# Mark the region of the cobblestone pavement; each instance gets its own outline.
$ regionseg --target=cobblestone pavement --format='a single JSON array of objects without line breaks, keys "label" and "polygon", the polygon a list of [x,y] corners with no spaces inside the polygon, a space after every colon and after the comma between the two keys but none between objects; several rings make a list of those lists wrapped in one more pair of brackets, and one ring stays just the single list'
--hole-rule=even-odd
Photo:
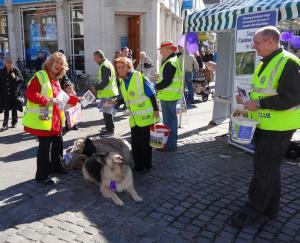
[{"label": "cobblestone pavement", "polygon": [[282,170],[282,190],[281,209],[278,219],[269,221],[265,220],[262,224],[240,230],[230,226],[229,219],[243,204],[247,198],[247,191],[252,171],[251,164],[252,156],[227,144],[227,126],[222,125],[212,128],[198,128],[180,135],[178,151],[162,153],[154,151],[152,171],[145,175],[134,175],[137,192],[143,197],[144,202],[139,204],[132,201],[126,193],[119,194],[124,203],[125,207],[117,207],[110,201],[103,198],[95,185],[84,181],[79,171],[74,170],[68,175],[53,178],[58,182],[52,187],[44,187],[37,184],[32,180],[25,181],[0,191],[0,242],[22,243],[29,242],[113,242],[117,243],[134,242],[146,243],[151,242],[200,242],[300,242],[300,167],[296,164],[284,164]]}]

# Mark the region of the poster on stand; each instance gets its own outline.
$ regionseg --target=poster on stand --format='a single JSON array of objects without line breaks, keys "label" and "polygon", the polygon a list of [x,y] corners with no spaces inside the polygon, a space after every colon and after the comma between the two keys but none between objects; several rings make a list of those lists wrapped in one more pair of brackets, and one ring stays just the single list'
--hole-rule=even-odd
[{"label": "poster on stand", "polygon": [[[237,17],[236,27],[235,50],[234,80],[231,112],[233,112],[240,108],[240,105],[237,104],[235,98],[236,94],[240,94],[242,97],[244,102],[250,99],[248,95],[252,88],[252,79],[255,68],[259,62],[260,58],[256,53],[255,49],[252,48],[253,38],[257,30],[263,27],[268,26],[277,26],[277,17],[278,15],[277,10],[272,10],[270,11],[265,11],[257,12],[249,14],[241,15]],[[230,124],[229,139],[229,143],[247,151],[253,153],[254,151],[254,146],[252,143],[248,144],[241,144],[237,142],[232,139],[232,121]]]}]

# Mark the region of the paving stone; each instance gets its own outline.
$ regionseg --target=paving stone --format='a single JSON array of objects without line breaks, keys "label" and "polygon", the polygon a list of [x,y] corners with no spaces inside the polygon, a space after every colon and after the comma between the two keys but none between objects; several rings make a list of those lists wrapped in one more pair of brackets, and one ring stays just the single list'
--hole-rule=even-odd
[{"label": "paving stone", "polygon": [[31,240],[36,241],[40,240],[42,237],[42,235],[36,233],[36,232],[29,228],[25,228],[19,231],[18,232],[19,235],[23,236],[23,237]]},{"label": "paving stone", "polygon": [[67,241],[69,242],[73,242],[75,239],[75,235],[71,233],[58,228],[57,228],[50,230],[50,234],[61,240]]},{"label": "paving stone", "polygon": [[13,236],[9,236],[6,240],[7,243],[21,243],[25,240],[22,236],[16,235],[11,235]]}]

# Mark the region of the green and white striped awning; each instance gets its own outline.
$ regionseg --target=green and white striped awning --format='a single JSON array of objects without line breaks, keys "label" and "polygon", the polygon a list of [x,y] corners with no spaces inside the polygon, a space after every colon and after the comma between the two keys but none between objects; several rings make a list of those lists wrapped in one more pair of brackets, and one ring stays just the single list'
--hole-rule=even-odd
[{"label": "green and white striped awning", "polygon": [[269,10],[278,10],[278,22],[298,18],[300,15],[300,0],[226,0],[222,3],[213,5],[209,8],[191,14],[186,17],[185,24],[185,32],[217,31],[220,30],[234,29],[236,24],[236,19],[238,15],[243,14],[260,11]]}]

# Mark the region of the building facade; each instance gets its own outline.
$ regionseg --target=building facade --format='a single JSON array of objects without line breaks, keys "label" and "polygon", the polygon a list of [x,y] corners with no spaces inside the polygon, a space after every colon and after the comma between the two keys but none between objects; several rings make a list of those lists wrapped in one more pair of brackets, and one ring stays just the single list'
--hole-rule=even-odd
[{"label": "building facade", "polygon": [[182,26],[183,20],[181,10],[183,0],[58,0],[0,0],[0,52],[4,54],[8,53],[16,60],[25,60],[27,67],[33,67],[40,51],[47,55],[52,52],[61,49],[65,51],[66,56],[72,60],[74,70],[85,70],[91,77],[95,77],[97,68],[93,60],[93,52],[98,49],[103,50],[108,58],[112,59],[116,50],[126,46],[133,49],[133,57],[137,60],[139,51],[145,51],[158,67],[160,58],[158,48],[161,41],[166,40],[172,40],[176,43],[182,32]]}]

